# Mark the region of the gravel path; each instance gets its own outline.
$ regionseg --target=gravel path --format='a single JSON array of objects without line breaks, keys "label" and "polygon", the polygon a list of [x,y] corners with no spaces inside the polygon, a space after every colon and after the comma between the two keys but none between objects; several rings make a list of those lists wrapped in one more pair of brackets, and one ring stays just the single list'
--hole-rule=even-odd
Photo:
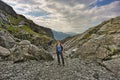
[{"label": "gravel path", "polygon": [[80,60],[76,58],[77,59],[68,59],[66,60],[66,64],[65,66],[59,65],[57,65],[56,60],[54,61],[49,62],[39,61],[40,62],[36,61],[33,60],[21,63],[20,63],[12,64],[14,63],[10,61],[6,61],[0,62],[0,80],[120,80],[116,78],[115,78],[114,74],[107,70],[103,67],[96,63],[97,62],[86,60]]}]

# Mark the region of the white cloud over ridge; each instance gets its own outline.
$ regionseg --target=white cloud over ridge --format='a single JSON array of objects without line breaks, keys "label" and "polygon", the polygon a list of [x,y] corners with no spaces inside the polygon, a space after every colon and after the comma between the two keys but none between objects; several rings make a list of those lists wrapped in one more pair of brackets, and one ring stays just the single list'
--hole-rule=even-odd
[{"label": "white cloud over ridge", "polygon": [[[112,3],[100,6],[98,6],[97,7],[96,2],[100,1],[104,1],[102,0],[68,0],[4,0],[2,1],[6,2],[12,6],[16,12],[24,15],[32,20],[36,23],[43,26],[54,29],[55,30],[65,32],[69,32],[80,33],[91,27],[92,27],[98,24],[103,21],[113,17],[120,16],[120,1],[114,0]],[[94,4],[94,7],[88,7],[92,4]]]}]

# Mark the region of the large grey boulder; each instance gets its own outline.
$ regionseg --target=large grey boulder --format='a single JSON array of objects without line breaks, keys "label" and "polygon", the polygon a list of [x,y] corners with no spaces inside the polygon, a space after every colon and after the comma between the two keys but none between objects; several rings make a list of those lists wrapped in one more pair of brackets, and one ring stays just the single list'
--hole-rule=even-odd
[{"label": "large grey boulder", "polygon": [[120,57],[118,58],[107,61],[105,61],[104,60],[103,65],[107,68],[112,72],[116,74],[116,76],[119,76],[120,74]]},{"label": "large grey boulder", "polygon": [[10,51],[7,49],[1,46],[0,47],[0,56],[1,60],[6,58],[6,57],[10,56]]},{"label": "large grey boulder", "polygon": [[17,44],[12,48],[10,49],[11,51],[11,56],[9,58],[13,60],[15,62],[23,61],[30,60],[53,60],[53,57],[47,52],[43,49],[40,49],[36,46],[30,43],[30,41],[26,40],[24,40],[22,41]]},{"label": "large grey boulder", "polygon": [[1,28],[0,33],[0,46],[7,48],[12,48],[14,46],[15,42],[13,35],[12,35],[7,31],[3,29],[3,31]]},{"label": "large grey boulder", "polygon": [[10,55],[10,51],[7,49],[1,46],[0,47],[0,56],[9,56]]}]

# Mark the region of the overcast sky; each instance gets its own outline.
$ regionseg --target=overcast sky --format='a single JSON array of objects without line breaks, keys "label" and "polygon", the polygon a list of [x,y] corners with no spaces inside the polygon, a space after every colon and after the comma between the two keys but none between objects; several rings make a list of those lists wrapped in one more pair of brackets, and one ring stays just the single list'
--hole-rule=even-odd
[{"label": "overcast sky", "polygon": [[65,32],[69,32],[80,33],[84,31],[89,28],[99,24],[100,23],[105,20],[118,16],[120,16],[120,0],[1,0],[12,6],[17,13],[22,14],[28,18],[32,20],[36,23],[42,26],[44,26],[50,28],[54,30]]}]

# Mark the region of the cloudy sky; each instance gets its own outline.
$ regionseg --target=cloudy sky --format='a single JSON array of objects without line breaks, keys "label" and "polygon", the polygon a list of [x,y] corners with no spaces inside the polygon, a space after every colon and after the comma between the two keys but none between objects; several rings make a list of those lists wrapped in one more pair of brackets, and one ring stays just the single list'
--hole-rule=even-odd
[{"label": "cloudy sky", "polygon": [[1,0],[12,6],[17,13],[25,15],[28,18],[32,20],[36,23],[43,26],[48,27],[54,30],[65,32],[69,32],[80,33],[91,27],[92,27],[100,23],[105,20],[118,16],[120,16],[120,0]]}]

